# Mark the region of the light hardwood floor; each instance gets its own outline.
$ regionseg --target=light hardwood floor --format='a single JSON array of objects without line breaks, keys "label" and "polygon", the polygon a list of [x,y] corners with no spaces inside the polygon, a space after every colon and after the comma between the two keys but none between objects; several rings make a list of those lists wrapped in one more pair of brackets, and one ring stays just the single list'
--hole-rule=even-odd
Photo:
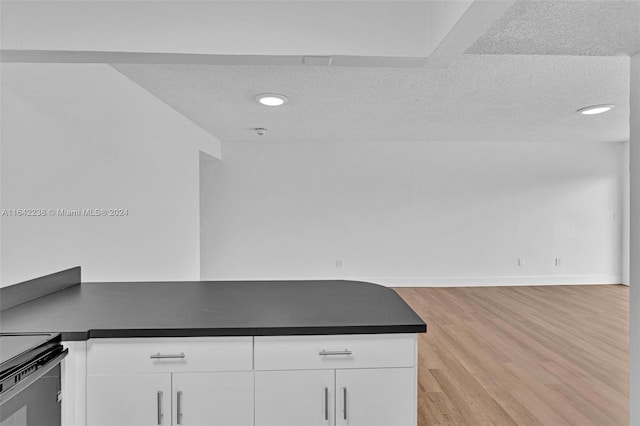
[{"label": "light hardwood floor", "polygon": [[418,422],[419,426],[448,424],[453,425],[628,425],[628,287],[620,285],[579,286],[436,288],[401,288],[395,289],[428,324],[428,333],[419,337]]}]

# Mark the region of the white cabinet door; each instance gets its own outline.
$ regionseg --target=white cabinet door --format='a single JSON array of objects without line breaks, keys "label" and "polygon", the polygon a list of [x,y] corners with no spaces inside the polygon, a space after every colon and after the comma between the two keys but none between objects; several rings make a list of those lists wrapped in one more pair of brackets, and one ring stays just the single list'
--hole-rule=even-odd
[{"label": "white cabinet door", "polygon": [[253,372],[249,372],[173,373],[173,424],[177,426],[250,426],[254,424],[253,405]]},{"label": "white cabinet door", "polygon": [[171,426],[171,374],[163,373],[156,374],[138,374],[91,376],[87,376],[87,426],[155,426],[160,425]]},{"label": "white cabinet door", "polygon": [[348,369],[336,371],[336,425],[363,426],[414,426],[416,422],[416,400],[415,373],[413,368],[381,369]]},{"label": "white cabinet door", "polygon": [[255,426],[329,426],[334,425],[334,370],[311,370],[307,371],[256,371],[255,376]]}]

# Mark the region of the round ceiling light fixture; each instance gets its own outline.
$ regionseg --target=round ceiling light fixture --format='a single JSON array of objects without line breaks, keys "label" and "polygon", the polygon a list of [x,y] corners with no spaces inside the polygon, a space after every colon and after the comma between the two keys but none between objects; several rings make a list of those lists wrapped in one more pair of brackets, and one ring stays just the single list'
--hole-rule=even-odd
[{"label": "round ceiling light fixture", "polygon": [[273,93],[264,93],[256,96],[256,100],[263,105],[268,106],[281,106],[289,100],[285,95]]},{"label": "round ceiling light fixture", "polygon": [[580,114],[587,115],[594,115],[603,113],[608,111],[614,108],[616,106],[612,104],[601,104],[599,105],[594,105],[581,108],[576,111],[580,113]]}]

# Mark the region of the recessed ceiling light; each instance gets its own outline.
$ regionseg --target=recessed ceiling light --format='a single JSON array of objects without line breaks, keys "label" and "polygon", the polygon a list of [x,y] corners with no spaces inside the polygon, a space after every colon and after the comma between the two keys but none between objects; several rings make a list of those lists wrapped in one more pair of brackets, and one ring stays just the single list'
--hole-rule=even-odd
[{"label": "recessed ceiling light", "polygon": [[602,104],[600,105],[596,105],[584,107],[577,110],[577,112],[578,112],[585,115],[591,115],[600,114],[608,111],[612,109],[616,105],[610,104]]},{"label": "recessed ceiling light", "polygon": [[284,95],[273,93],[264,93],[256,96],[256,100],[260,103],[266,106],[280,106],[287,102],[288,98]]}]

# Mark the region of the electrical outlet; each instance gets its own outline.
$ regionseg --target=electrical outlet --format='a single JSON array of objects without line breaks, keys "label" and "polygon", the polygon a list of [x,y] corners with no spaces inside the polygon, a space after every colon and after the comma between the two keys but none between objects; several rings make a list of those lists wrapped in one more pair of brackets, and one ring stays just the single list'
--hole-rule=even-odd
[{"label": "electrical outlet", "polygon": [[555,260],[555,265],[556,267],[560,267],[561,265],[561,259],[560,257],[556,257]]},{"label": "electrical outlet", "polygon": [[522,258],[518,258],[517,263],[518,261],[518,266],[520,267],[524,267],[524,259]]},{"label": "electrical outlet", "polygon": [[336,260],[335,264],[337,269],[342,269],[343,265],[343,263],[342,259],[337,259],[339,260]]}]

